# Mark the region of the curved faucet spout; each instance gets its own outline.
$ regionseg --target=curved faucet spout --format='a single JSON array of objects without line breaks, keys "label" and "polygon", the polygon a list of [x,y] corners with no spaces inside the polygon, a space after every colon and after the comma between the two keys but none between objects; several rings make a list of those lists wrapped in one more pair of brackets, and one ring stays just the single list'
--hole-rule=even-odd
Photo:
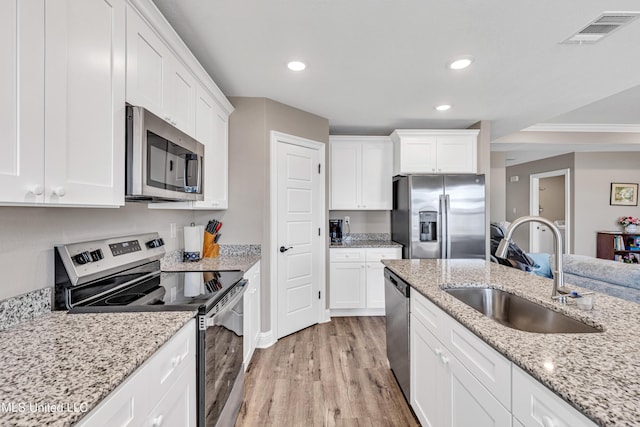
[{"label": "curved faucet spout", "polygon": [[514,232],[520,225],[531,222],[537,222],[546,225],[550,228],[554,235],[555,253],[555,265],[553,289],[551,297],[554,298],[558,297],[558,289],[564,287],[564,283],[562,259],[562,236],[560,231],[556,225],[551,221],[545,218],[537,216],[523,216],[513,221],[507,229],[504,237],[500,242],[495,254],[496,257],[502,258],[506,257],[509,246],[512,241],[512,236]]}]

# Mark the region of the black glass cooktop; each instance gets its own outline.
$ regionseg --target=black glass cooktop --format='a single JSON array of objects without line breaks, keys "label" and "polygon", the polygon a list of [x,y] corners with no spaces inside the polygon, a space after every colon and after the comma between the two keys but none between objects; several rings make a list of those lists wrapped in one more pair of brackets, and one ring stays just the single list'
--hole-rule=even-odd
[{"label": "black glass cooktop", "polygon": [[[78,302],[70,312],[94,312],[186,310],[197,310],[205,313],[212,307],[234,286],[242,279],[242,271],[232,271],[176,272],[165,272],[143,279],[139,282],[113,291],[104,281],[75,290],[74,299]],[[109,278],[110,284],[117,283],[117,279]]]}]

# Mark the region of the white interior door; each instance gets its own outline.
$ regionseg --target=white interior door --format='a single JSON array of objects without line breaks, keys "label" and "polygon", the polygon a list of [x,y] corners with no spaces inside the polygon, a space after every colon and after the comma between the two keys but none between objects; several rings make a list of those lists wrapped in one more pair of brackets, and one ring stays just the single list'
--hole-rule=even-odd
[{"label": "white interior door", "polygon": [[318,147],[301,145],[285,140],[277,140],[276,150],[277,238],[274,243],[277,247],[277,334],[279,338],[319,322],[321,281],[324,276],[324,241],[321,229],[323,219],[324,191],[324,176],[320,167],[323,157]]}]

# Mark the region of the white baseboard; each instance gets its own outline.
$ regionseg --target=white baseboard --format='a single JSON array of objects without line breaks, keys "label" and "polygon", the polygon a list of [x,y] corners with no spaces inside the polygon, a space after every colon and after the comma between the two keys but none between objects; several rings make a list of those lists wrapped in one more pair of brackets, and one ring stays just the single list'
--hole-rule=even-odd
[{"label": "white baseboard", "polygon": [[331,317],[361,316],[385,316],[385,308],[364,308],[362,309],[331,309],[330,312]]},{"label": "white baseboard", "polygon": [[318,323],[323,323],[330,322],[331,320],[331,313],[330,309],[326,309],[324,313],[324,318]]},{"label": "white baseboard", "polygon": [[267,348],[273,345],[278,341],[276,340],[272,330],[268,330],[270,331],[260,333],[259,336],[258,342],[256,348]]}]

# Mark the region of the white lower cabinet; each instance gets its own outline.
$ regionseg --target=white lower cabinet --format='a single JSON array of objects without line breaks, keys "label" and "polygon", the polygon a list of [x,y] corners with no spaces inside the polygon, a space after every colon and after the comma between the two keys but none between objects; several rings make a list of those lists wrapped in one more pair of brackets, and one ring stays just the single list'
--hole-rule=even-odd
[{"label": "white lower cabinet", "polygon": [[513,390],[517,391],[513,397],[513,415],[526,427],[596,427],[594,423],[558,397],[546,387],[513,364]]},{"label": "white lower cabinet", "polygon": [[195,320],[191,320],[140,367],[133,373],[76,425],[80,427],[102,426],[106,427],[119,426],[196,426],[196,337]]},{"label": "white lower cabinet", "polygon": [[384,274],[384,266],[380,261],[384,259],[401,259],[401,248],[330,248],[330,307],[333,315],[383,315],[385,307]]},{"label": "white lower cabinet", "polygon": [[511,414],[498,401],[429,330],[429,328],[413,313],[410,320],[411,330],[411,404],[417,417],[423,425],[432,427],[447,426],[463,427],[468,426],[508,426],[511,422]]},{"label": "white lower cabinet", "polygon": [[411,295],[410,334],[410,356],[411,406],[423,426],[438,427],[456,426],[571,427],[595,427],[592,422],[524,371],[516,366],[426,298],[414,291]]},{"label": "white lower cabinet", "polygon": [[261,313],[261,299],[260,284],[261,280],[260,265],[260,261],[254,265],[244,274],[244,278],[248,280],[248,282],[243,301],[244,308],[243,323],[243,358],[245,371],[248,367],[259,340],[261,325],[260,319]]}]

